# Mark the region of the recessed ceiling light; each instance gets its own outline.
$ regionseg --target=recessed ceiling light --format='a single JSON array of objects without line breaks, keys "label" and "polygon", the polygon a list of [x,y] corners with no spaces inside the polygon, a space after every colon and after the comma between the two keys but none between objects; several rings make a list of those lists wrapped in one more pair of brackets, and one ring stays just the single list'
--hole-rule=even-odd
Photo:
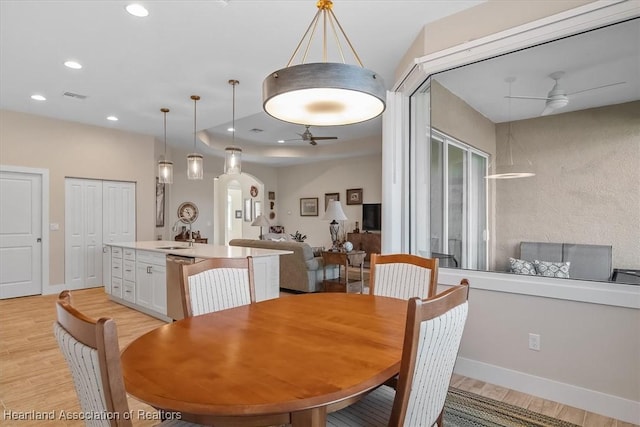
[{"label": "recessed ceiling light", "polygon": [[281,144],[285,142],[284,140],[278,140],[277,142]]},{"label": "recessed ceiling light", "polygon": [[234,132],[234,128],[232,127],[230,127],[226,130],[229,132]]},{"label": "recessed ceiling light", "polygon": [[139,4],[135,3],[126,6],[126,11],[130,14],[137,17],[145,17],[149,15],[149,13],[147,9],[143,6]]},{"label": "recessed ceiling light", "polygon": [[65,62],[64,61],[64,65],[69,68],[74,69],[81,69],[82,67],[83,66],[79,63],[75,61],[70,60]]},{"label": "recessed ceiling light", "polygon": [[108,115],[107,120],[112,121],[118,121],[119,119],[115,116],[109,116]]},{"label": "recessed ceiling light", "polygon": [[35,94],[31,96],[31,99],[39,101],[45,101],[46,99],[47,98],[42,95],[38,94]]}]

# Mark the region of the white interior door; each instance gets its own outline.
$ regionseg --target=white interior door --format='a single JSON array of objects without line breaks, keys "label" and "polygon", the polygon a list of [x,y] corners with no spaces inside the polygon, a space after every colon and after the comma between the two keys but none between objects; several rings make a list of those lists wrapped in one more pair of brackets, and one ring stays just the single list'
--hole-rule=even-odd
[{"label": "white interior door", "polygon": [[102,282],[102,215],[102,181],[67,178],[65,182],[65,284],[72,289],[77,289],[100,286]]},{"label": "white interior door", "polygon": [[135,183],[131,182],[126,182],[104,181],[103,184],[103,239],[105,243],[124,242],[131,242],[136,240],[136,234]]},{"label": "white interior door", "polygon": [[27,173],[0,171],[0,298],[8,298],[38,294],[42,294],[42,175]]}]

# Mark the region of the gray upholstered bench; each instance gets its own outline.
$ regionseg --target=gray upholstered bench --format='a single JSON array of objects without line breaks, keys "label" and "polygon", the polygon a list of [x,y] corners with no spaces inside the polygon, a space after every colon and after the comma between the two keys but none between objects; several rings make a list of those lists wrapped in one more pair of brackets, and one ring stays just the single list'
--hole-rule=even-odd
[{"label": "gray upholstered bench", "polygon": [[521,242],[520,247],[520,258],[527,261],[534,262],[534,260],[557,262],[570,262],[570,278],[603,281],[609,281],[612,273],[612,246],[602,245],[537,242]]}]

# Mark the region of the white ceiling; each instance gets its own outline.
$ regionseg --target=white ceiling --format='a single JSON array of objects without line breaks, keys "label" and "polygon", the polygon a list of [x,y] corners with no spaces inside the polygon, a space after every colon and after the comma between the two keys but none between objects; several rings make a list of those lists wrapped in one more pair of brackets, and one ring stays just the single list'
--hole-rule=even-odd
[{"label": "white ceiling", "polygon": [[[193,148],[193,94],[201,95],[196,122],[201,141],[197,150],[212,155],[222,155],[221,149],[230,143],[232,92],[228,79],[240,80],[236,90],[236,145],[243,147],[245,159],[275,166],[380,152],[381,118],[356,125],[310,129],[315,136],[339,136],[338,140],[321,141],[315,148],[302,140],[278,144],[276,140],[296,138],[305,128],[274,120],[262,111],[261,84],[267,74],[285,66],[316,11],[315,0],[220,0],[142,1],[151,14],[146,18],[136,18],[125,12],[126,1],[0,0],[0,108],[146,134],[162,139],[162,106],[172,109],[167,118],[168,144],[188,151]],[[537,116],[544,108],[544,101],[513,100],[508,108],[506,77],[516,77],[511,89],[514,95],[546,96],[554,82],[547,76],[556,71],[567,72],[560,82],[568,93],[623,80],[627,83],[570,97],[570,104],[556,113],[640,99],[640,19],[438,74],[435,78],[495,123]],[[477,4],[482,1],[335,0],[334,11],[366,67],[379,73],[389,89],[394,83],[395,67],[424,25]],[[62,64],[71,58],[85,65],[81,70],[70,70]],[[83,101],[61,95],[67,91],[88,96]],[[48,97],[41,103],[29,99],[36,92]],[[105,120],[108,114],[120,117],[118,123]]]},{"label": "white ceiling", "polygon": [[[311,129],[315,136],[336,135],[339,141],[323,141],[315,148],[304,142],[294,142],[278,145],[276,140],[296,138],[304,129],[269,118],[262,111],[261,84],[266,75],[285,66],[316,11],[315,0],[279,1],[222,0],[140,1],[151,12],[147,18],[136,18],[124,11],[128,1],[107,0],[73,1],[43,0],[38,1],[0,0],[0,108],[153,135],[162,140],[162,106],[172,109],[167,116],[168,144],[188,150],[193,146],[193,94],[200,95],[197,118],[197,130],[209,129],[204,138],[215,149],[229,144],[226,130],[231,119],[232,91],[228,79],[240,80],[236,90],[236,145],[240,145],[249,159],[272,164],[281,164],[380,151],[380,118],[360,125]],[[394,84],[394,71],[405,52],[425,24],[483,2],[471,1],[335,0],[333,10],[366,67],[382,76],[388,88]],[[70,58],[84,64],[81,70],[69,70],[62,63]],[[220,156],[221,151],[199,144],[199,151]],[[85,101],[63,96],[64,91],[87,95]],[[48,101],[39,102],[29,99],[35,92],[44,95]],[[118,116],[117,122],[106,121],[108,115]],[[264,129],[261,133],[250,132],[255,128]]]},{"label": "white ceiling", "polygon": [[631,20],[520,51],[441,73],[434,76],[437,81],[495,123],[538,117],[545,108],[545,100],[511,99],[504,98],[509,94],[509,85],[505,80],[510,77],[515,78],[511,88],[512,95],[546,97],[555,83],[548,75],[563,70],[565,74],[558,83],[568,94],[613,83],[624,82],[618,85],[584,92],[570,96],[567,107],[555,110],[555,114],[632,101],[640,99],[640,18]]}]

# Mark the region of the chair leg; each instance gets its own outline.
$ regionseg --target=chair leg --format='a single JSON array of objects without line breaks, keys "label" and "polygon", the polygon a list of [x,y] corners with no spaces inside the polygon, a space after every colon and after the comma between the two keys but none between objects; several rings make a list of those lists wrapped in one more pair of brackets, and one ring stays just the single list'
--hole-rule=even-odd
[{"label": "chair leg", "polygon": [[443,427],[443,420],[444,412],[444,408],[443,408],[439,415],[437,419],[436,424],[439,427]]}]

